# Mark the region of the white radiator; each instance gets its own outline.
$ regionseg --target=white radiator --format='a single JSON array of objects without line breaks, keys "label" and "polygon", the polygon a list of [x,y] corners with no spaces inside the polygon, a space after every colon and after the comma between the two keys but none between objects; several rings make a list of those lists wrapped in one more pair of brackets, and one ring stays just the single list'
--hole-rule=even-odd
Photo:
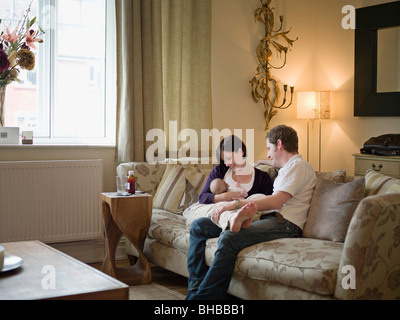
[{"label": "white radiator", "polygon": [[0,162],[0,242],[35,240],[39,240],[46,243],[62,242],[103,238],[103,227],[100,196],[102,191],[103,177],[102,160],[80,160],[78,161],[45,161],[23,162]]}]

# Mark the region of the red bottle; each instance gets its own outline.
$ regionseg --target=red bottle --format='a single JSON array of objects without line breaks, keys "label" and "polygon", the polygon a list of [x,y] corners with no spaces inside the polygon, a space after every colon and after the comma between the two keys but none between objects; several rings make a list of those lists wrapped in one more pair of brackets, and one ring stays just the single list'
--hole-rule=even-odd
[{"label": "red bottle", "polygon": [[135,182],[134,171],[129,171],[128,175],[127,184],[128,188],[127,192],[133,194],[135,194]]}]

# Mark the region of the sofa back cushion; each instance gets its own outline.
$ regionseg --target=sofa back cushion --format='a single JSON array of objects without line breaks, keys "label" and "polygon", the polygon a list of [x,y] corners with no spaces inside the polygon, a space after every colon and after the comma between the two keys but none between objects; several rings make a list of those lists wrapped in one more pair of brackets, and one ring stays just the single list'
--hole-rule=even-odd
[{"label": "sofa back cushion", "polygon": [[365,196],[378,195],[393,193],[400,193],[400,180],[390,177],[381,174],[371,169],[366,171],[365,178]]},{"label": "sofa back cushion", "polygon": [[351,219],[359,203],[364,198],[364,187],[365,179],[363,178],[349,183],[337,183],[323,179],[318,179],[317,183],[311,203],[310,209],[303,233],[303,237],[309,238],[313,238],[338,242],[344,242],[348,227]]},{"label": "sofa back cushion", "polygon": [[260,170],[268,173],[272,180],[273,181],[274,181],[278,174],[279,170],[280,169],[264,164],[256,164],[254,167]]},{"label": "sofa back cushion", "polygon": [[344,183],[346,180],[346,171],[343,169],[338,170],[333,172],[316,172],[317,178],[319,179],[323,179],[331,181],[337,183]]},{"label": "sofa back cushion", "polygon": [[130,170],[134,170],[135,179],[136,185],[136,189],[145,192],[154,196],[166,169],[166,164],[162,163],[150,164],[146,162],[132,162],[128,163],[124,163],[120,164],[117,168],[117,175],[126,176]]},{"label": "sofa back cushion", "polygon": [[201,165],[184,165],[173,163],[168,163],[165,171],[156,193],[153,199],[153,206],[154,208],[166,210],[180,215],[189,204],[184,197],[184,192],[188,182],[194,187],[196,192],[199,194],[207,179],[207,177],[212,167],[209,170]]},{"label": "sofa back cushion", "polygon": [[[323,179],[331,181],[338,183],[344,183],[346,180],[346,171],[343,169],[342,169],[332,172],[316,172],[317,178],[319,179]],[[279,169],[265,164],[258,164],[254,167],[262,171],[268,172],[273,182],[277,176],[279,172]]]}]

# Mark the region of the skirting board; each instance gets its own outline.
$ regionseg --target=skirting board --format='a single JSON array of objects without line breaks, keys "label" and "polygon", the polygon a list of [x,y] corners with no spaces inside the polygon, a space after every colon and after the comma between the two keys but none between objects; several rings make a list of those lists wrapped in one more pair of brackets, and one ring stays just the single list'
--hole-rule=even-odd
[{"label": "skirting board", "polygon": [[[59,243],[53,243],[47,244],[50,246],[76,259],[85,263],[94,263],[101,262],[104,260],[106,253],[106,239],[99,239],[97,240],[91,240],[71,242]],[[116,251],[116,260],[122,260],[127,259],[127,256],[125,246],[125,237],[122,237]]]}]

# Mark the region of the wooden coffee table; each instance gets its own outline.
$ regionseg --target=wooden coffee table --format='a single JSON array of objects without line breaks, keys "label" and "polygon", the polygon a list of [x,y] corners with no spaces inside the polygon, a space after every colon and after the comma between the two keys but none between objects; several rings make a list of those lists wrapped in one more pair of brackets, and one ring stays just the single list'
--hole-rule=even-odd
[{"label": "wooden coffee table", "polygon": [[5,249],[6,255],[11,255],[19,257],[23,259],[23,264],[18,268],[9,272],[0,273],[0,300],[40,300],[55,299],[65,300],[69,299],[74,300],[127,300],[129,293],[129,287],[115,279],[61,252],[38,241],[28,241],[24,242],[13,242],[1,244]]},{"label": "wooden coffee table", "polygon": [[[115,193],[102,193],[101,196],[103,212],[103,216],[107,242],[106,247],[107,252],[103,264],[103,272],[108,274],[127,284],[132,285],[146,284],[152,282],[152,275],[150,266],[146,258],[142,252],[147,235],[150,226],[152,213],[152,196],[146,193],[127,196],[119,196]],[[121,268],[117,268],[115,264],[115,255],[117,246],[123,234],[136,249],[138,253],[138,259],[135,264],[129,267]]]}]

